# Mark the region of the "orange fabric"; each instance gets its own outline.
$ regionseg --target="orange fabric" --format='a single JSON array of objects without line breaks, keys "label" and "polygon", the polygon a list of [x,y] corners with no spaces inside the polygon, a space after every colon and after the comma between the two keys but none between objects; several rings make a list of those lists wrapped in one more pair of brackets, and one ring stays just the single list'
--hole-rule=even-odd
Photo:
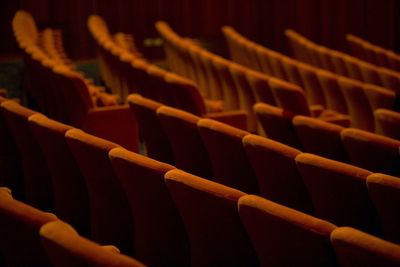
[{"label": "orange fabric", "polygon": [[135,257],[150,266],[188,266],[190,261],[189,256],[189,248],[185,230],[182,221],[164,182],[164,174],[175,167],[120,148],[115,148],[110,151],[109,155],[111,162],[129,202],[133,220]]},{"label": "orange fabric", "polygon": [[109,266],[110,267],[141,267],[145,265],[136,260],[127,256],[119,254],[117,249],[110,249],[111,246],[103,247],[89,240],[82,237],[69,225],[61,221],[46,223],[40,230],[40,238],[48,256],[55,267],[67,267],[71,266],[82,267],[86,266],[101,267]]},{"label": "orange fabric", "polygon": [[237,200],[245,194],[240,191],[212,182],[179,170],[173,170],[166,173],[165,180],[169,191],[179,211],[183,221],[189,238],[191,255],[191,266],[257,266],[257,258],[243,227],[241,223],[237,209]]},{"label": "orange fabric", "polygon": [[261,266],[269,266],[273,267],[288,266],[337,266],[333,248],[330,243],[330,234],[337,227],[330,223],[275,203],[266,199],[252,195],[248,195],[240,198],[238,204],[240,216],[255,249]]}]

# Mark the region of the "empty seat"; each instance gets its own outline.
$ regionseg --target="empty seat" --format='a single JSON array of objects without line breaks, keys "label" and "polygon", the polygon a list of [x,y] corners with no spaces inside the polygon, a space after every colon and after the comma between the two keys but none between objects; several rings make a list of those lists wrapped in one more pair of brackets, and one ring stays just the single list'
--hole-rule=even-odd
[{"label": "empty seat", "polygon": [[120,146],[111,142],[91,135],[77,129],[71,129],[66,132],[67,143],[85,179],[88,191],[90,209],[91,231],[91,237],[94,241],[105,244],[112,244],[116,246],[126,253],[132,253],[132,226],[131,215],[128,201],[124,192],[113,170],[108,154],[110,150]]},{"label": "empty seat", "polygon": [[399,227],[400,221],[400,216],[399,212],[400,206],[400,178],[391,176],[378,173],[375,173],[368,176],[367,183],[369,194],[376,209],[383,227],[384,237],[385,239],[396,243],[400,243],[400,231]]},{"label": "empty seat", "polygon": [[342,141],[352,164],[369,170],[373,172],[380,172],[396,176],[400,176],[400,155],[399,153],[400,141],[387,137],[357,129],[349,128],[342,131],[341,134]]},{"label": "empty seat", "polygon": [[260,262],[260,266],[270,267],[293,266],[337,266],[334,251],[330,241],[330,234],[337,227],[330,223],[275,203],[269,200],[253,195],[248,195],[240,198],[238,206],[241,219],[256,251]]},{"label": "empty seat", "polygon": [[369,171],[347,164],[320,157],[312,154],[303,153],[296,157],[296,163],[312,200],[316,217],[329,221],[339,226],[352,226],[367,232],[378,235],[382,233],[381,228],[376,211],[369,197],[366,184],[367,176],[371,174]]},{"label": "empty seat", "polygon": [[55,211],[60,218],[70,224],[79,231],[79,233],[88,237],[90,236],[90,228],[89,205],[88,195],[85,181],[77,164],[69,148],[65,138],[65,133],[73,127],[58,122],[50,119],[40,114],[36,114],[29,117],[29,124],[36,139],[46,160],[49,171],[51,175],[54,197],[54,205]]},{"label": "empty seat", "polygon": [[376,109],[374,112],[375,123],[376,129],[375,127],[376,133],[384,135],[395,139],[400,140],[400,113],[398,112],[387,109]]},{"label": "empty seat", "polygon": [[96,243],[80,236],[71,226],[61,221],[57,221],[48,223],[41,227],[40,232],[40,238],[47,254],[54,267],[67,267],[71,266],[80,267],[88,266],[95,267],[142,267],[144,265],[136,260],[124,255],[120,254],[117,248],[110,246],[103,247]]},{"label": "empty seat", "polygon": [[165,176],[165,180],[169,191],[180,213],[186,229],[189,238],[191,255],[191,266],[258,266],[255,253],[241,223],[237,209],[237,203],[240,197],[246,194],[242,192],[201,178],[179,170],[171,170]]},{"label": "empty seat", "polygon": [[292,118],[296,115],[279,107],[272,106],[268,104],[262,103],[258,103],[253,106],[256,115],[267,137],[274,140],[295,148],[301,148],[300,141],[298,137],[292,124]]},{"label": "empty seat", "polygon": [[48,222],[57,220],[56,216],[50,213],[46,213],[12,198],[10,190],[4,187],[0,189],[0,253],[6,265],[11,267],[30,266],[51,266],[41,246],[39,238],[39,230],[41,226]]},{"label": "empty seat", "polygon": [[348,162],[349,160],[341,140],[340,134],[344,127],[317,119],[309,117],[303,116],[295,116],[293,119],[293,125],[296,131],[296,133],[300,141],[305,152],[313,153],[324,157],[343,162]]},{"label": "empty seat", "polygon": [[115,148],[110,151],[109,156],[114,169],[130,204],[133,222],[135,257],[149,266],[189,266],[189,248],[185,230],[178,211],[175,206],[167,189],[164,180],[164,176],[166,172],[176,168],[172,166],[129,151],[121,148]]},{"label": "empty seat", "polygon": [[147,98],[145,98],[137,94],[133,94],[128,96],[128,101],[134,115],[139,126],[139,130],[144,143],[146,148],[146,153],[149,157],[160,161],[169,163],[173,163],[173,157],[171,147],[168,138],[164,132],[156,113],[157,109],[162,106],[162,104]]},{"label": "empty seat", "polygon": [[[2,113],[0,113],[0,176],[0,186],[5,186],[11,189],[13,193],[13,197],[19,200],[24,200],[24,193],[23,174],[21,165],[21,161],[16,142],[14,137]],[[0,96],[0,104],[4,102],[9,100]]]},{"label": "empty seat", "polygon": [[333,245],[339,262],[341,267],[374,267],[378,266],[393,267],[400,266],[400,246],[396,244],[388,242],[350,227],[340,227],[332,232],[331,239]]},{"label": "empty seat", "polygon": [[243,138],[243,143],[246,154],[256,175],[261,196],[286,206],[311,214],[313,210],[311,201],[306,188],[297,169],[295,161],[295,157],[302,152],[298,150],[264,137],[253,135],[248,135]]},{"label": "empty seat", "polygon": [[213,169],[213,180],[222,184],[250,193],[258,193],[258,187],[255,175],[247,158],[242,143],[242,138],[250,133],[213,120],[207,119],[200,119],[197,124],[203,141],[206,147]]},{"label": "empty seat", "polygon": [[212,169],[210,160],[205,146],[198,130],[197,123],[201,118],[199,117],[184,111],[170,107],[163,106],[157,109],[157,114],[162,126],[163,130],[166,134],[172,147],[175,165],[179,168],[192,174],[211,179],[212,177]]},{"label": "empty seat", "polygon": [[1,111],[15,139],[21,159],[23,170],[25,196],[28,204],[45,211],[50,211],[54,208],[52,186],[51,179],[46,160],[34,136],[29,124],[28,119],[30,116],[36,114],[37,112],[24,107],[13,101],[6,101],[1,104]]}]

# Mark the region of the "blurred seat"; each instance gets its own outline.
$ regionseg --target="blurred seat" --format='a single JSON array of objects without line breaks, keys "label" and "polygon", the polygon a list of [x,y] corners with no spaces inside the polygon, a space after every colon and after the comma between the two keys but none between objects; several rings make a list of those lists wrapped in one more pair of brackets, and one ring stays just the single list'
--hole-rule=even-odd
[{"label": "blurred seat", "polygon": [[399,230],[400,216],[399,212],[400,204],[400,178],[391,176],[378,173],[375,173],[368,176],[367,180],[367,184],[370,197],[378,213],[383,229],[385,239],[400,244],[400,228]]},{"label": "blurred seat", "polygon": [[278,203],[312,215],[313,209],[312,204],[306,188],[298,171],[294,158],[302,152],[290,147],[267,138],[255,135],[246,135],[243,139],[244,148],[248,159],[256,175],[261,196]]},{"label": "blurred seat", "polygon": [[400,113],[398,112],[387,109],[377,109],[374,111],[375,127],[376,133],[395,139],[400,140]]},{"label": "blurred seat", "polygon": [[382,232],[376,211],[369,197],[366,184],[367,176],[371,174],[369,171],[347,164],[320,157],[312,154],[303,153],[296,157],[296,163],[312,200],[314,208],[315,216],[333,223],[339,226],[351,226],[376,235],[381,235]]},{"label": "blurred seat", "polygon": [[300,115],[294,117],[292,122],[298,137],[302,145],[304,152],[307,152],[331,159],[343,162],[349,162],[349,160],[341,140],[340,134],[344,127],[317,119]]},{"label": "blurred seat", "polygon": [[240,198],[238,205],[241,219],[256,251],[260,262],[260,266],[274,266],[278,267],[283,266],[337,266],[335,255],[332,247],[330,243],[330,234],[337,227],[330,223],[275,203],[269,200],[253,195],[247,195]]},{"label": "blurred seat", "polygon": [[51,179],[46,160],[33,134],[28,121],[29,117],[38,113],[30,109],[24,107],[13,101],[6,101],[1,104],[1,112],[6,121],[7,125],[11,132],[15,140],[21,160],[23,171],[23,179],[26,201],[28,204],[45,211],[52,211],[54,207],[52,186]]},{"label": "blurred seat", "polygon": [[97,267],[103,267],[107,266],[112,267],[142,267],[144,265],[136,260],[127,256],[120,254],[118,248],[111,246],[102,246],[81,236],[69,225],[61,221],[56,221],[54,222],[50,222],[42,226],[40,230],[40,238],[46,252],[54,267],[67,267],[71,266],[80,267],[88,266]]},{"label": "blurred seat", "polygon": [[248,193],[258,193],[258,188],[256,178],[244,150],[242,143],[242,138],[250,133],[216,121],[208,119],[200,119],[197,124],[199,131],[208,153],[213,169],[213,180],[220,183]]},{"label": "blurred seat", "polygon": [[253,108],[260,124],[267,137],[273,140],[280,142],[289,146],[295,148],[301,149],[300,141],[297,136],[294,128],[292,124],[292,118],[296,115],[281,108],[273,106],[268,104],[262,103],[258,103],[253,106]]},{"label": "blurred seat", "polygon": [[157,109],[162,106],[162,104],[137,94],[133,94],[128,96],[128,102],[138,124],[141,137],[145,146],[146,155],[153,159],[168,163],[174,163],[171,146],[165,133],[161,125],[156,113]]},{"label": "blurred seat", "polygon": [[257,258],[240,220],[237,208],[237,203],[240,197],[246,194],[242,192],[201,178],[179,170],[172,170],[165,174],[165,180],[169,191],[179,211],[183,221],[189,238],[191,255],[191,266],[258,266],[257,262]]},{"label": "blurred seat", "polygon": [[185,230],[179,214],[171,198],[164,182],[164,174],[175,167],[146,157],[121,148],[115,148],[110,151],[109,155],[112,165],[126,195],[129,201],[133,222],[135,257],[147,265],[152,266],[189,266],[189,249]]},{"label": "blurred seat", "polygon": [[39,230],[41,226],[48,222],[57,220],[56,216],[50,213],[46,213],[12,198],[9,188],[0,187],[0,253],[6,265],[5,266],[13,267],[30,266],[51,266],[51,265],[42,248],[39,238]]},{"label": "blurred seat", "polygon": [[340,227],[332,232],[331,237],[331,241],[334,247],[340,266],[345,267],[361,267],[384,266],[391,267],[400,266],[400,246],[396,244],[388,242],[353,228],[349,227]]},{"label": "blurred seat", "polygon": [[400,152],[399,154],[400,141],[387,137],[361,130],[351,128],[347,128],[341,132],[342,141],[352,164],[364,168],[373,172],[379,172],[400,177]]},{"label": "blurred seat", "polygon": [[29,121],[30,127],[47,163],[52,183],[52,189],[54,193],[54,205],[55,211],[59,218],[67,222],[79,231],[79,233],[87,237],[90,237],[90,216],[88,195],[85,181],[77,164],[69,148],[65,138],[65,133],[73,127],[58,122],[50,119],[40,114],[36,114],[29,117]]},{"label": "blurred seat", "polygon": [[94,136],[77,129],[71,129],[66,132],[66,137],[68,145],[79,167],[86,182],[88,192],[90,208],[91,232],[91,239],[99,243],[115,245],[125,253],[133,253],[132,239],[133,235],[132,230],[132,223],[128,200],[113,170],[108,154],[110,150],[120,146],[111,142]]},{"label": "blurred seat", "polygon": [[163,129],[167,136],[171,145],[174,157],[174,161],[177,168],[202,177],[210,179],[213,177],[211,163],[205,146],[198,130],[197,123],[201,118],[199,117],[184,111],[170,107],[163,106],[157,109],[157,114]]}]

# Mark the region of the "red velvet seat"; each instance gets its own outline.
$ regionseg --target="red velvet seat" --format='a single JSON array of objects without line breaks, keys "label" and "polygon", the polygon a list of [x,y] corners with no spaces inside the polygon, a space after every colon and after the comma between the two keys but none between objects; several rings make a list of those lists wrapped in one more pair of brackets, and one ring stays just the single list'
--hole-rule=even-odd
[{"label": "red velvet seat", "polygon": [[164,182],[164,174],[175,167],[120,148],[115,148],[110,151],[109,155],[111,162],[129,202],[133,220],[135,257],[149,266],[188,266],[190,261],[189,252],[189,248],[185,229],[179,214]]},{"label": "red velvet seat", "polygon": [[337,266],[335,255],[332,247],[330,243],[330,234],[337,227],[330,223],[275,203],[266,199],[252,195],[240,197],[238,205],[241,219],[256,251],[260,262],[260,266],[270,267],[293,266]]},{"label": "red velvet seat", "polygon": [[388,242],[353,228],[347,227],[340,227],[332,232],[331,238],[340,266],[345,267],[369,267],[382,266],[391,267],[400,266],[400,246],[396,244]]},{"label": "red velvet seat", "polygon": [[213,169],[213,180],[222,184],[250,193],[257,193],[259,192],[255,175],[247,158],[242,143],[242,138],[250,133],[213,120],[207,119],[200,119],[197,124],[203,141],[206,147]]},{"label": "red velvet seat", "polygon": [[376,235],[382,235],[382,230],[377,213],[369,196],[366,184],[366,179],[372,172],[347,164],[320,157],[312,154],[303,153],[296,157],[296,162],[300,173],[307,188],[313,203],[315,216],[333,223],[339,226],[351,226]]},{"label": "red velvet seat", "polygon": [[29,117],[29,123],[36,140],[40,147],[48,166],[51,177],[54,195],[54,205],[55,211],[60,218],[70,224],[79,231],[79,233],[88,237],[90,236],[90,219],[89,202],[86,184],[81,172],[69,148],[65,138],[65,133],[73,127],[58,122],[50,119],[40,114],[36,114]]},{"label": "red velvet seat", "polygon": [[56,216],[50,213],[46,213],[12,198],[11,193],[8,188],[0,188],[0,253],[6,265],[11,267],[32,266],[51,266],[40,243],[39,236],[39,230],[41,226],[48,222],[57,220]]},{"label": "red velvet seat", "polygon": [[113,170],[108,154],[110,150],[120,146],[109,141],[99,138],[76,129],[66,131],[66,137],[68,145],[84,177],[88,191],[90,209],[91,231],[91,238],[96,242],[115,245],[125,253],[132,253],[133,249],[132,244],[132,222],[131,215],[127,198]]},{"label": "red velvet seat", "polygon": [[25,196],[28,204],[45,211],[51,211],[54,207],[52,186],[51,179],[46,160],[33,134],[28,121],[29,117],[37,113],[37,112],[24,107],[13,101],[6,101],[1,104],[1,111],[15,139],[21,159],[23,170]]},{"label": "red velvet seat", "polygon": [[40,232],[40,238],[48,256],[54,267],[71,267],[69,266],[80,267],[88,266],[95,267],[143,267],[144,265],[136,260],[127,256],[120,254],[117,248],[110,246],[103,247],[94,242],[82,237],[69,225],[61,221],[57,221],[48,223],[41,227]]},{"label": "red velvet seat", "polygon": [[246,195],[242,192],[201,178],[179,170],[171,170],[165,176],[165,180],[169,191],[179,211],[183,221],[189,238],[191,255],[191,266],[258,266],[256,255],[241,223],[237,209],[237,202],[241,196]]},{"label": "red velvet seat", "polygon": [[299,173],[294,158],[302,152],[298,150],[264,137],[253,135],[248,135],[243,138],[243,143],[246,154],[256,175],[261,196],[273,201],[306,213],[312,214],[313,208],[310,197]]}]

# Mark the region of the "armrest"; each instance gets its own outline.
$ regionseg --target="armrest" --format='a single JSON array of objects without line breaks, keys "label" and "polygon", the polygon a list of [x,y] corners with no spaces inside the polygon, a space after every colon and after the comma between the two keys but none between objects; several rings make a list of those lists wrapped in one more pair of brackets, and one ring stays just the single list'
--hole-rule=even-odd
[{"label": "armrest", "polygon": [[118,253],[119,255],[120,251],[116,246],[112,245],[105,245],[101,247],[103,248],[103,249],[114,253]]},{"label": "armrest", "polygon": [[221,112],[209,113],[203,116],[206,118],[214,119],[214,120],[222,122],[240,129],[248,131],[247,130],[247,123],[248,115],[246,111],[242,110],[238,110],[234,111],[229,111]]},{"label": "armrest", "polygon": [[320,105],[311,105],[310,108],[311,116],[315,118],[319,117],[320,115],[324,110],[324,106]]},{"label": "armrest", "polygon": [[137,123],[128,105],[119,105],[113,106],[95,108],[89,111],[89,112],[83,126],[83,130],[89,133],[108,140],[116,143],[132,151],[137,152],[139,147],[138,128]]},{"label": "armrest", "polygon": [[324,110],[320,115],[318,118],[319,119],[323,120],[323,121],[339,125],[348,128],[346,127],[350,127],[351,121],[350,116],[348,115],[342,114],[332,110]]}]

